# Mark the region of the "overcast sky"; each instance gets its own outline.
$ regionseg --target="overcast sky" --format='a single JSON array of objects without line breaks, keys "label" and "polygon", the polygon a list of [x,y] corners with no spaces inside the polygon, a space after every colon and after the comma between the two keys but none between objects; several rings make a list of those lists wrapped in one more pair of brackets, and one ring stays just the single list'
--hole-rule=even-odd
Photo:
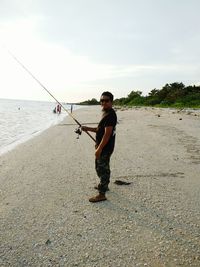
[{"label": "overcast sky", "polygon": [[200,18],[199,14],[200,0],[55,0],[0,0],[0,98],[47,100],[53,100],[11,57],[7,52],[7,48],[61,101],[72,102],[95,98],[99,99],[101,92],[105,90],[110,90],[116,98],[126,96],[133,90],[140,90],[145,95],[155,88],[159,89],[167,83],[176,82],[182,82],[186,85],[195,84],[200,86]]}]

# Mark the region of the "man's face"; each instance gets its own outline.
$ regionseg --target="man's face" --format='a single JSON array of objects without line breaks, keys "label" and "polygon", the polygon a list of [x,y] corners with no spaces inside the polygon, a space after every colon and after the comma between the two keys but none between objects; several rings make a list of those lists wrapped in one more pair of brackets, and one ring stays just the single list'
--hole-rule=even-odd
[{"label": "man's face", "polygon": [[102,95],[100,99],[101,107],[102,105],[103,110],[107,110],[111,108],[112,108],[112,102],[108,96],[106,96]]}]

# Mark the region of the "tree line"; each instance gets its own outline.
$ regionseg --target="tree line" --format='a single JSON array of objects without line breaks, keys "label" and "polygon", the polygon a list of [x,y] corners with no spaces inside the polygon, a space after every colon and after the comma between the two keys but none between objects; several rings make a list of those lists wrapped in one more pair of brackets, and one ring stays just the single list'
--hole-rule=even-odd
[{"label": "tree line", "polygon": [[[127,97],[118,98],[114,100],[114,105],[125,106],[147,106],[170,107],[175,107],[179,108],[186,107],[191,107],[200,108],[200,86],[186,86],[182,83],[175,82],[170,84],[167,84],[160,89],[155,89],[151,90],[147,96],[142,96],[142,91],[131,91]],[[81,103],[80,104],[94,105],[99,103],[94,97],[92,100],[88,100]]]}]

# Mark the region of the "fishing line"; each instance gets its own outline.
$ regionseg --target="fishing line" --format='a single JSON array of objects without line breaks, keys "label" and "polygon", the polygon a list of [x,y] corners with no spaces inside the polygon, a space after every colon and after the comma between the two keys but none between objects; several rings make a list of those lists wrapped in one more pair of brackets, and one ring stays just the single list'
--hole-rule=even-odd
[{"label": "fishing line", "polygon": [[[29,74],[43,89],[58,103],[68,114],[79,126],[80,127],[82,126],[80,122],[75,118],[74,117],[62,104],[58,101],[44,85],[31,73],[27,67],[25,67],[25,65],[21,63],[15,55],[7,49],[7,51],[14,60]],[[97,141],[94,138],[89,132],[85,131],[88,136],[95,142]],[[78,129],[77,132],[78,133],[80,134],[80,129]]]}]

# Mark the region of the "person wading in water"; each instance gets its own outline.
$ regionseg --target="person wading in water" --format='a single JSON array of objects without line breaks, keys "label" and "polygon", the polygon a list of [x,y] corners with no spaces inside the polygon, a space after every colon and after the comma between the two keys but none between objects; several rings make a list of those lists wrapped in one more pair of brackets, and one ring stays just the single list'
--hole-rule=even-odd
[{"label": "person wading in water", "polygon": [[116,113],[112,107],[113,103],[113,94],[107,91],[102,93],[100,100],[101,105],[103,114],[102,113],[102,118],[96,128],[84,126],[81,127],[83,131],[90,131],[96,133],[95,158],[95,167],[97,174],[100,179],[100,182],[96,188],[99,192],[99,194],[89,199],[90,202],[96,202],[103,201],[107,200],[105,193],[109,190],[108,185],[110,181],[110,158],[114,150],[115,142],[115,135],[117,119]]}]

